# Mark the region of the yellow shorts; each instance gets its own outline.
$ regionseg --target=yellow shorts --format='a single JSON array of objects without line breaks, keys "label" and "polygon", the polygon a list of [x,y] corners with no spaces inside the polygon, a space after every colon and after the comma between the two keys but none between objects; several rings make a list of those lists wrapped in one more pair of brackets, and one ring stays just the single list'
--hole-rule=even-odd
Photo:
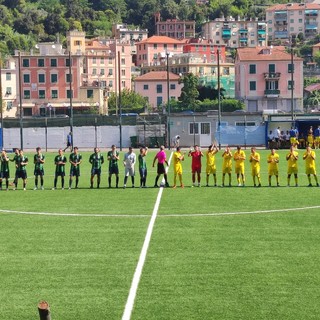
[{"label": "yellow shorts", "polygon": [[222,169],[222,173],[224,174],[228,173],[229,175],[232,171],[232,167],[225,167]]},{"label": "yellow shorts", "polygon": [[320,137],[315,137],[315,141],[318,145],[320,142]]},{"label": "yellow shorts", "polygon": [[235,169],[235,173],[238,174],[244,174],[244,166],[236,166]]},{"label": "yellow shorts", "polygon": [[308,175],[312,175],[310,174],[315,175],[316,175],[316,171],[315,167],[308,167],[310,168],[306,168],[306,174]]},{"label": "yellow shorts", "polygon": [[206,173],[207,175],[212,174],[216,174],[216,167],[215,165],[213,166],[206,166]]},{"label": "yellow shorts", "polygon": [[287,173],[288,175],[293,174],[297,174],[298,172],[298,168],[296,167],[289,167]]},{"label": "yellow shorts", "polygon": [[174,174],[182,174],[182,166],[181,165],[178,165],[174,166]]},{"label": "yellow shorts", "polygon": [[278,176],[279,174],[278,169],[274,168],[268,170],[268,175],[271,176],[273,175]]},{"label": "yellow shorts", "polygon": [[260,176],[260,168],[253,168],[251,171],[252,176]]}]

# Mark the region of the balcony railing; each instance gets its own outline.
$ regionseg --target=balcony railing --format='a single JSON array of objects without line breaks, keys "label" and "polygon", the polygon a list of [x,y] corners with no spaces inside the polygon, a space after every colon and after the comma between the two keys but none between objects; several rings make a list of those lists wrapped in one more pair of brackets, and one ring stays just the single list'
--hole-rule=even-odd
[{"label": "balcony railing", "polygon": [[264,73],[264,78],[269,80],[270,79],[279,79],[281,74],[282,73],[276,72],[267,72],[269,73]]},{"label": "balcony railing", "polygon": [[280,90],[277,90],[273,89],[275,90],[268,89],[270,90],[265,90],[264,93],[267,97],[278,97],[280,94]]}]

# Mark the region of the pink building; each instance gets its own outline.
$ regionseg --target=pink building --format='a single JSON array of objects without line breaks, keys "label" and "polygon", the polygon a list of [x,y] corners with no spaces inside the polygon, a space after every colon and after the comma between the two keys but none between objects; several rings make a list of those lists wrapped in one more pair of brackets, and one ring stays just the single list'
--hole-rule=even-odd
[{"label": "pink building", "polygon": [[166,59],[167,54],[171,56],[182,53],[185,42],[164,36],[153,36],[149,38],[137,43],[137,61],[136,65],[140,67],[146,66],[159,65]]},{"label": "pink building", "polygon": [[[303,59],[293,56],[287,52],[285,47],[281,46],[274,47],[238,48],[235,63],[235,94],[236,98],[244,101],[246,105],[247,111],[252,112],[266,110],[281,110],[286,112],[290,112],[292,103],[295,110],[303,110]],[[290,59],[293,58],[293,67]]]},{"label": "pink building", "polygon": [[[72,97],[75,102],[74,108],[76,106],[76,102],[79,98],[80,76],[82,70],[81,65],[82,60],[81,56],[71,55],[71,67],[70,64],[69,54],[65,53],[60,44],[53,44],[43,43],[38,45],[39,53],[16,53],[14,57],[17,69],[19,65],[19,57],[21,62],[20,66],[21,84],[22,101],[24,116],[39,115],[44,115],[50,112],[65,113],[69,106],[69,102],[71,94],[70,87],[70,67],[72,76]],[[20,102],[19,87],[18,83],[17,96],[17,101]]]},{"label": "pink building", "polygon": [[[153,72],[149,72],[136,78],[135,79],[135,91],[146,98],[154,111],[158,111],[162,106],[168,102],[168,86],[167,71],[155,71]],[[169,72],[169,94],[170,100],[173,99],[177,100],[180,97],[183,84],[179,83],[180,76]]]}]

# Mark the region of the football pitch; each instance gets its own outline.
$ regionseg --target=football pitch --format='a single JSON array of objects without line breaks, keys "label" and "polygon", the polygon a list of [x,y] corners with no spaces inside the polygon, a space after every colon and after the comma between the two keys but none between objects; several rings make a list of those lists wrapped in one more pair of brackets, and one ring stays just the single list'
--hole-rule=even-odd
[{"label": "football pitch", "polygon": [[[89,189],[90,167],[88,160],[90,152],[80,152],[83,157],[79,189],[68,190],[68,174],[65,189],[61,191],[59,179],[57,190],[52,190],[54,169],[53,160],[56,153],[46,153],[45,190],[33,190],[34,184],[32,159],[34,152],[26,153],[29,157],[27,191],[23,191],[21,180],[16,191],[0,191],[0,271],[1,279],[0,302],[0,320],[21,320],[38,319],[37,303],[44,299],[50,304],[52,320],[141,319],[176,319],[319,319],[320,275],[320,188],[310,187],[304,171],[303,150],[299,150],[299,187],[287,187],[285,154],[289,150],[280,150],[280,187],[267,187],[267,150],[257,150],[261,155],[261,188],[253,188],[249,161],[246,159],[246,187],[236,187],[236,175],[232,173],[232,187],[221,188],[221,151],[216,155],[218,187],[205,187],[205,159],[203,159],[202,187],[191,187],[191,163],[188,157],[183,164],[185,189],[153,188],[156,172],[151,163],[156,151],[150,151],[147,157],[148,175],[147,182],[148,188],[139,188],[138,170],[134,189],[129,178],[126,190],[122,189],[124,170],[120,164],[120,188],[107,189],[107,162],[103,166],[101,189]],[[173,184],[172,164],[168,170],[169,184]],[[318,171],[320,172],[320,151],[316,150]],[[13,178],[14,168],[11,162],[10,169]],[[168,158],[172,152],[166,150]]]}]

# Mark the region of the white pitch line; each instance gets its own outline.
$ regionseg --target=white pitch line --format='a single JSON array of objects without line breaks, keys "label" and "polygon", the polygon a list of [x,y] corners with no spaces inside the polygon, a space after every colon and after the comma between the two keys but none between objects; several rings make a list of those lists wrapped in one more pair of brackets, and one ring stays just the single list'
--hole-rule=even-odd
[{"label": "white pitch line", "polygon": [[196,214],[163,214],[159,217],[163,218],[168,217],[196,217],[215,216],[234,215],[255,214],[265,214],[269,213],[288,212],[306,210],[320,209],[320,206],[311,206],[309,207],[292,208],[280,209],[263,210],[253,211],[233,212],[208,213],[200,214],[202,213]]},{"label": "white pitch line", "polygon": [[[151,239],[156,218],[157,218],[160,203],[163,191],[164,188],[160,188],[150,221],[145,238],[138,262],[133,278],[125,307],[122,318],[122,320],[130,320],[136,296],[137,291],[141,276],[149,246]],[[171,160],[173,153],[171,153],[170,157],[168,162],[170,167]],[[168,166],[165,172],[168,172]]]}]

